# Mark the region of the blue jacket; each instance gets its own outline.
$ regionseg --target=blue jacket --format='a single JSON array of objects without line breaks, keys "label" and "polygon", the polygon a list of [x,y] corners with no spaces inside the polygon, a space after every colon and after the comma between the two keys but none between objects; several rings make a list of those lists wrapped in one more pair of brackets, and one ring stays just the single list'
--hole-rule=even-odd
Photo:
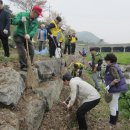
[{"label": "blue jacket", "polygon": [[10,33],[10,15],[7,11],[6,12],[3,8],[1,12],[0,10],[0,30],[1,34],[5,35],[3,32],[4,29],[8,30]]},{"label": "blue jacket", "polygon": [[42,29],[38,29],[38,40],[40,40],[40,35],[41,31],[43,31],[43,35],[44,41],[48,40],[47,39],[47,29],[43,29],[43,30]]},{"label": "blue jacket", "polygon": [[[109,91],[110,93],[125,92],[128,90],[128,85],[126,83],[125,78],[118,64],[114,64],[114,66],[117,70],[118,73],[120,77],[120,82],[115,85],[110,87]],[[107,87],[114,79],[112,75],[111,74],[111,65],[109,66],[107,66],[105,74],[105,83]]]}]

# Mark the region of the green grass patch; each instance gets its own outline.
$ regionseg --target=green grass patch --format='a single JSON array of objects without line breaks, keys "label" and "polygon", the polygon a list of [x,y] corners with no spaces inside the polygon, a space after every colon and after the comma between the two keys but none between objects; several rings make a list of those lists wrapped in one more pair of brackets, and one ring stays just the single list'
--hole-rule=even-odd
[{"label": "green grass patch", "polygon": [[[130,63],[130,52],[115,52],[114,54],[116,55],[118,60],[116,61],[120,64],[125,65],[129,65]],[[103,58],[107,55],[105,54],[109,54],[106,52],[102,52],[101,54]],[[86,58],[89,60],[91,60],[91,56],[89,54]]]}]

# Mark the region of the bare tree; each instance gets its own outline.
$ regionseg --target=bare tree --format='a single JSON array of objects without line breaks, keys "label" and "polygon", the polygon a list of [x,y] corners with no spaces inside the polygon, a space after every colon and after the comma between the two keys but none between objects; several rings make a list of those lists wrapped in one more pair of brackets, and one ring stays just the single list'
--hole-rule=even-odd
[{"label": "bare tree", "polygon": [[[61,14],[55,11],[50,11],[49,14],[50,15],[46,17],[45,20],[45,21],[48,25],[52,19],[53,21],[57,16],[61,16]],[[62,23],[59,24],[63,24],[63,20],[64,21],[62,17]]]},{"label": "bare tree", "polygon": [[48,0],[8,0],[18,6],[21,10],[23,10],[30,11],[34,5],[40,5],[41,7],[45,7],[45,5],[47,1]]}]

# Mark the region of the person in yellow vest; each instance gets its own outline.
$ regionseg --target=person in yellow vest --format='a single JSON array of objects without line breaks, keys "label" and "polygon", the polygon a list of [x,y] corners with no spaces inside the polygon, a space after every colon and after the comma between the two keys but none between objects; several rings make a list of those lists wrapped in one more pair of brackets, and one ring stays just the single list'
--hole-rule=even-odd
[{"label": "person in yellow vest", "polygon": [[58,43],[58,47],[62,48],[61,47],[62,43],[65,42],[65,35],[64,37],[65,26],[62,26],[59,30],[57,38],[59,45]]},{"label": "person in yellow vest", "polygon": [[56,19],[51,21],[47,28],[49,43],[49,51],[50,57],[51,59],[54,55],[55,56],[56,45],[57,46],[58,46],[57,37],[59,29],[58,23],[59,24],[62,20],[63,19],[59,16],[57,16]]},{"label": "person in yellow vest", "polygon": [[[58,43],[58,46],[61,50],[62,53],[62,45],[65,41],[64,30],[65,32],[65,26],[63,25],[64,26],[60,27],[60,29],[58,33],[57,39]],[[61,56],[62,58],[62,54],[61,52]]]},{"label": "person in yellow vest", "polygon": [[82,75],[82,71],[84,67],[85,66],[81,63],[79,62],[75,62],[77,63],[74,63],[74,67],[71,73],[72,76],[75,77],[81,77]]},{"label": "person in yellow vest", "polygon": [[75,33],[73,33],[71,39],[71,54],[74,55],[75,54],[76,44],[77,39],[78,40],[76,36],[75,37]]}]

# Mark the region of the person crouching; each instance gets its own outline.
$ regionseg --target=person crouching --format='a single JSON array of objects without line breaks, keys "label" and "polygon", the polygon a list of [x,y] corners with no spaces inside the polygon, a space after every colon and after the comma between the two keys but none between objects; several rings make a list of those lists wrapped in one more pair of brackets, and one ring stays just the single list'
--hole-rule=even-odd
[{"label": "person crouching", "polygon": [[[77,119],[79,127],[79,130],[86,130],[88,129],[85,118],[85,114],[97,105],[100,101],[100,95],[96,89],[88,83],[84,81],[80,78],[78,77],[72,78],[71,74],[67,73],[64,76],[63,74],[63,79],[64,85],[65,85],[70,87],[71,91],[69,98],[62,103],[69,109],[71,109],[77,99],[79,99],[81,102],[81,104],[77,110],[76,115],[77,115]],[[69,101],[67,104],[68,99],[70,99]]]}]

